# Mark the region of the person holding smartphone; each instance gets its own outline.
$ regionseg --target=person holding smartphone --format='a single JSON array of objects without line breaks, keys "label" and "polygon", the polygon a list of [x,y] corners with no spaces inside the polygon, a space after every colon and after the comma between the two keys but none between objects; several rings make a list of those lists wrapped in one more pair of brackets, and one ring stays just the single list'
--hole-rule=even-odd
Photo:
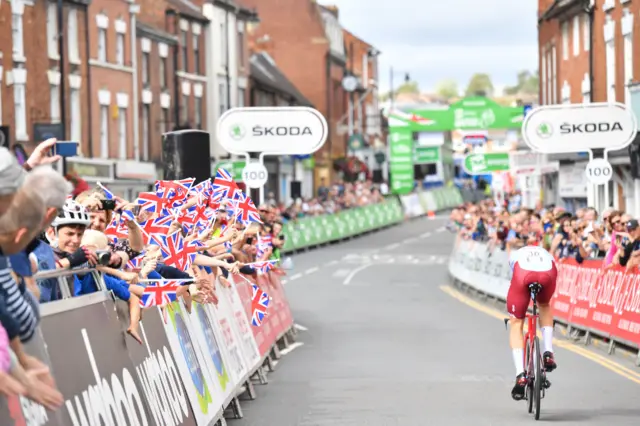
[{"label": "person holding smartphone", "polygon": [[626,266],[628,271],[640,263],[640,225],[638,221],[634,219],[632,219],[627,222],[626,227],[627,233],[618,232],[615,239],[615,243],[618,249],[616,254],[617,260],[614,257],[614,263],[618,263],[622,266]]}]

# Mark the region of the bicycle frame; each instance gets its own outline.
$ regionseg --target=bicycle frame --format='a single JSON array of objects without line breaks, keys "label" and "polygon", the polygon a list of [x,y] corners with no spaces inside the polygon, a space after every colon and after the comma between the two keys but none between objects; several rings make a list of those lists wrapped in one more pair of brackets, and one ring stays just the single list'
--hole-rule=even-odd
[{"label": "bicycle frame", "polygon": [[[523,354],[527,376],[529,376],[533,367],[533,365],[530,366],[526,365],[526,348],[529,347],[529,353],[533,355],[534,345],[534,339],[536,335],[537,331],[537,323],[539,315],[537,311],[537,305],[536,298],[537,292],[531,291],[531,299],[533,303],[532,313],[526,315],[527,323],[527,331],[523,337],[524,341],[524,346],[525,350]],[[533,361],[533,356],[531,358]]]}]

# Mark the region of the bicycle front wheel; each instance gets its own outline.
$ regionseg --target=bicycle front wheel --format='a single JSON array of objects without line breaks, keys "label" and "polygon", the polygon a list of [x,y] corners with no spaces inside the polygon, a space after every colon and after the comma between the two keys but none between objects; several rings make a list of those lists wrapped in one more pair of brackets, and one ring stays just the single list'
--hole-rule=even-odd
[{"label": "bicycle front wheel", "polygon": [[539,420],[540,416],[541,404],[541,400],[542,384],[544,379],[542,369],[542,357],[540,351],[539,340],[537,335],[534,340],[535,376],[533,388],[533,392],[535,400],[535,419]]}]

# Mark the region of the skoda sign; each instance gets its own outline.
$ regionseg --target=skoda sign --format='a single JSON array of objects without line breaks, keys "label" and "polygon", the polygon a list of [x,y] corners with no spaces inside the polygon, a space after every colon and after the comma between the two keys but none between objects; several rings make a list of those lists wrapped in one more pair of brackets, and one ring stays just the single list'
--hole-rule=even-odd
[{"label": "skoda sign", "polygon": [[571,104],[543,106],[534,109],[527,115],[523,123],[522,133],[525,141],[530,148],[535,151],[548,154],[559,153],[584,152],[596,149],[604,149],[608,151],[624,149],[633,141],[637,132],[637,122],[634,114],[622,103],[592,103],[590,104]]},{"label": "skoda sign", "polygon": [[269,155],[282,155],[311,154],[321,148],[328,136],[328,125],[321,113],[314,109],[306,107],[256,107],[252,108],[235,108],[227,111],[219,119],[217,129],[217,140],[225,150],[231,153],[240,154],[260,152]]}]

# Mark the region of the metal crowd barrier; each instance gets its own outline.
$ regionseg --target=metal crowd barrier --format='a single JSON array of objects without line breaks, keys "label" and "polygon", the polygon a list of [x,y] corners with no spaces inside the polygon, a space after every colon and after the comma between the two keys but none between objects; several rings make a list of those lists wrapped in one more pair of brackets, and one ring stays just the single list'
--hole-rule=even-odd
[{"label": "metal crowd barrier", "polygon": [[82,276],[88,274],[92,274],[97,287],[98,291],[106,291],[106,287],[102,274],[94,268],[81,268],[77,269],[67,269],[63,270],[59,269],[43,271],[36,273],[33,278],[37,280],[51,279],[55,278],[57,281],[62,294],[62,299],[67,299],[73,297],[73,278],[76,274]]}]

